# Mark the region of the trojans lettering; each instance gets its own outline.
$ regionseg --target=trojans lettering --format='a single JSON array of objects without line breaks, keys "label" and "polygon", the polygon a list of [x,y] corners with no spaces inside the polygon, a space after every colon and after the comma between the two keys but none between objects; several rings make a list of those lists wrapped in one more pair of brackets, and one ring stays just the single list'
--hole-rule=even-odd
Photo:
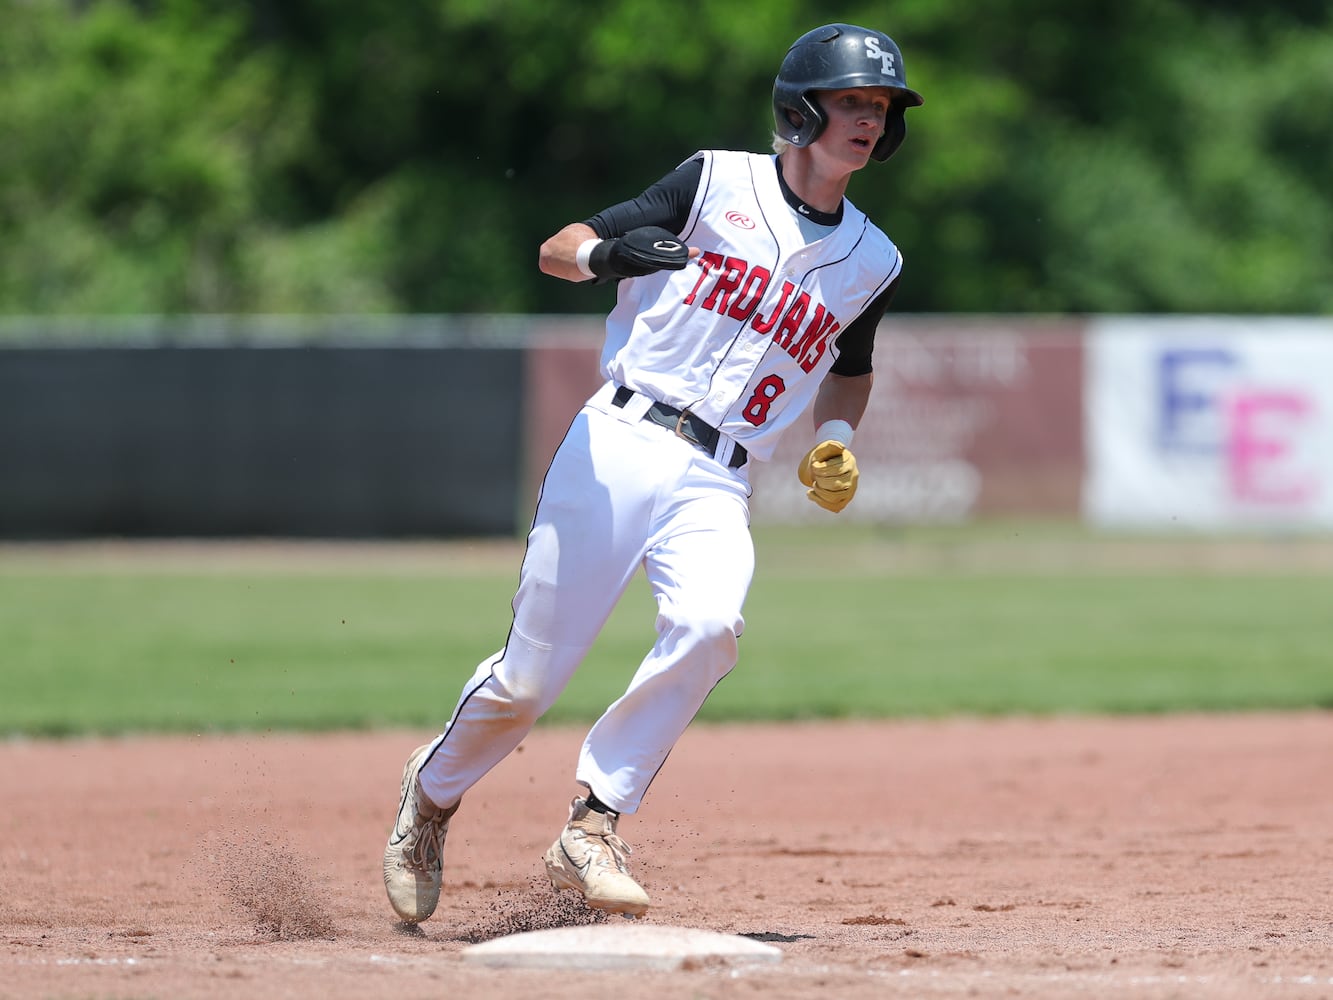
[{"label": "trojans lettering", "polygon": [[[829,341],[840,330],[840,323],[822,303],[814,302],[806,291],[798,291],[790,281],[784,280],[776,293],[777,300],[764,316],[759,308],[772,282],[771,271],[761,266],[752,266],[739,258],[706,251],[698,259],[700,274],[692,290],[683,300],[684,305],[707,309],[738,320],[745,321],[758,333],[772,336],[775,345],[784,349],[804,371],[810,372],[822,357]],[[814,310],[807,320],[813,302]]]}]

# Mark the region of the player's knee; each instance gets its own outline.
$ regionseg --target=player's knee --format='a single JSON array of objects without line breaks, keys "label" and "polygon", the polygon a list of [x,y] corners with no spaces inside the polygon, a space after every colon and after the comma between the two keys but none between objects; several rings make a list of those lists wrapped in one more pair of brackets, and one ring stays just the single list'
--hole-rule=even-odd
[{"label": "player's knee", "polygon": [[523,686],[508,686],[496,684],[489,691],[487,700],[490,704],[489,715],[498,720],[503,719],[506,725],[532,726],[550,706],[550,701],[540,689]]},{"label": "player's knee", "polygon": [[559,692],[546,683],[540,674],[528,674],[517,676],[506,674],[496,674],[491,677],[482,692],[485,700],[491,706],[490,711],[495,717],[504,719],[506,723],[531,726],[547,711],[557,698]]},{"label": "player's knee", "polygon": [[534,724],[549,707],[548,701],[535,695],[526,695],[510,702],[509,707],[515,722],[530,726]]},{"label": "player's knee", "polygon": [[492,663],[491,671],[482,690],[484,696],[494,704],[495,710],[507,720],[516,723],[532,724],[555,703],[563,686],[561,679],[570,673],[569,660],[573,653],[528,638],[515,627],[505,648]]},{"label": "player's knee", "polygon": [[669,623],[668,627],[691,645],[708,650],[724,672],[734,664],[738,653],[738,637],[743,623],[738,615],[726,615],[703,609],[675,608],[672,613],[665,615]]}]

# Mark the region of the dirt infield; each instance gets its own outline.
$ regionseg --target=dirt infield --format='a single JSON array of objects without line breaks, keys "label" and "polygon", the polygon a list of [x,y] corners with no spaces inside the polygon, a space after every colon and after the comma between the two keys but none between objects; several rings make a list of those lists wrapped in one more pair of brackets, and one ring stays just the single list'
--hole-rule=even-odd
[{"label": "dirt infield", "polygon": [[404,756],[427,732],[5,743],[0,749],[0,797],[5,805],[0,852],[0,996],[425,998],[746,997],[1264,997],[1333,998],[1333,715],[1311,714],[1201,717],[917,722],[694,727],[677,747],[640,813],[621,822],[639,877],[655,900],[648,921],[745,935],[781,946],[782,963],[737,970],[707,966],[674,973],[496,971],[464,964],[459,953],[470,942],[589,919],[567,894],[556,896],[538,877],[538,858],[564,819],[581,730],[540,728],[465,800],[447,846],[446,897],[436,917],[414,932],[393,923],[377,870]]}]

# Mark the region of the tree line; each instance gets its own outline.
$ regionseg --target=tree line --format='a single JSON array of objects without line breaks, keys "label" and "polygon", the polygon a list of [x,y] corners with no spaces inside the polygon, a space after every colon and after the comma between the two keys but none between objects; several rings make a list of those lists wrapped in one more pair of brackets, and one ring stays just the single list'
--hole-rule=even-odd
[{"label": "tree line", "polygon": [[909,136],[896,157],[858,173],[848,193],[903,249],[906,265],[897,312],[1329,314],[1333,309],[1333,8],[1322,0],[1082,0],[849,2],[836,10],[817,0],[556,2],[516,0],[0,0],[0,312],[15,314],[336,313],[547,313],[603,311],[612,291],[568,286],[536,271],[536,246],[559,227],[635,194],[701,147],[768,149],[773,76],[789,43],[805,30],[835,18],[881,28],[901,44],[909,82],[927,101],[908,113]]}]

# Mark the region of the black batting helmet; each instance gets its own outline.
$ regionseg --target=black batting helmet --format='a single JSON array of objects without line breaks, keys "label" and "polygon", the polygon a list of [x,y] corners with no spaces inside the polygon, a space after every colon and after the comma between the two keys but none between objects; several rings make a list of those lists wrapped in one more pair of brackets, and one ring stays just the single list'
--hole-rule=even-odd
[{"label": "black batting helmet", "polygon": [[888,160],[906,136],[905,109],[924,104],[923,97],[907,86],[901,51],[893,40],[881,32],[844,23],[834,23],[814,29],[799,37],[788,50],[774,83],[773,106],[778,136],[794,146],[803,147],[815,141],[826,127],[829,119],[811,92],[861,87],[888,87],[892,93],[892,101],[885,125],[885,130],[870,154],[878,161]]}]

